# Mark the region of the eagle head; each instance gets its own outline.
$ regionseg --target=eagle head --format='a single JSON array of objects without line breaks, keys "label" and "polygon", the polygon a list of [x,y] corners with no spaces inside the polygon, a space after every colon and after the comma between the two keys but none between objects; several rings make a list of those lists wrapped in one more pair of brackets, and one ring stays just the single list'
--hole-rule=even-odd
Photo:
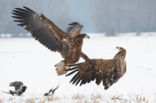
[{"label": "eagle head", "polygon": [[119,50],[119,52],[122,51],[127,51],[123,48],[118,46],[115,48]]},{"label": "eagle head", "polygon": [[80,36],[84,38],[89,38],[87,39],[91,38],[86,34],[81,34]]},{"label": "eagle head", "polygon": [[121,57],[122,55],[125,59],[126,54],[126,50],[124,48],[120,47],[116,47],[116,49],[120,50],[119,51],[115,56],[115,58],[119,56]]}]

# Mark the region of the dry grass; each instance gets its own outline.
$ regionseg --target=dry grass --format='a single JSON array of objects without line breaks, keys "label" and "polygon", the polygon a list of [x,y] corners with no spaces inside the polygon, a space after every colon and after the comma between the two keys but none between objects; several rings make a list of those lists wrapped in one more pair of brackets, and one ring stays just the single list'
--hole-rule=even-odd
[{"label": "dry grass", "polygon": [[0,103],[3,103],[3,101],[4,100],[0,99]]},{"label": "dry grass", "polygon": [[65,97],[61,98],[61,97],[33,97],[29,98],[21,97],[23,98],[10,97],[0,98],[0,103],[70,103],[68,102],[73,103],[152,103],[150,102],[155,103],[152,101],[156,100],[156,99],[151,100],[151,99],[146,96],[138,95],[126,96],[126,98],[121,96],[103,96],[99,94],[92,95],[90,96],[86,96],[78,94],[77,94],[73,95],[73,96],[69,98]]},{"label": "dry grass", "polygon": [[14,100],[11,96],[10,98],[8,98],[9,103],[10,102]]},{"label": "dry grass", "polygon": [[129,103],[127,99],[117,96],[113,96],[111,99],[114,103],[118,102],[123,103]]},{"label": "dry grass", "polygon": [[60,99],[59,97],[47,97],[42,101],[46,101],[41,103],[45,103],[47,100],[47,102],[56,101]]},{"label": "dry grass", "polygon": [[47,97],[41,98],[37,97],[39,98],[36,97],[34,98],[30,98],[26,99],[26,102],[24,103],[50,103],[56,101],[57,101],[61,98],[57,97]]},{"label": "dry grass", "polygon": [[149,100],[144,96],[137,95],[133,98],[133,102],[140,103],[149,103]]},{"label": "dry grass", "polygon": [[80,100],[84,98],[85,97],[79,94],[76,94],[72,96],[72,99],[75,99]]},{"label": "dry grass", "polygon": [[31,98],[27,99],[26,99],[25,103],[35,103],[35,99]]}]

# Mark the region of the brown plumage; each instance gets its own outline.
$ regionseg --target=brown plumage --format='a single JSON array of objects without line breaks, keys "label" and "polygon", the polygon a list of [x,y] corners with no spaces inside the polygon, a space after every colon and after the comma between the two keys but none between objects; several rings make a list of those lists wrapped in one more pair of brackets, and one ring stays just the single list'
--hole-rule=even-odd
[{"label": "brown plumage", "polygon": [[126,63],[125,61],[126,51],[125,49],[121,47],[117,47],[118,50],[119,48],[119,52],[115,55],[113,59],[108,60],[100,59],[91,59],[85,62],[79,63],[71,66],[70,69],[67,70],[70,71],[66,76],[70,76],[71,74],[75,73],[75,74],[72,78],[70,82],[73,84],[77,85],[80,84],[80,86],[84,84],[88,83],[94,80],[95,80],[97,85],[99,85],[102,81],[105,88],[106,89],[108,89],[112,84],[116,82],[125,74],[126,70]]},{"label": "brown plumage", "polygon": [[60,75],[66,73],[64,70],[64,68],[68,69],[70,67],[66,65],[71,65],[77,62],[80,58],[81,57],[87,60],[89,59],[81,50],[83,42],[83,39],[87,37],[88,38],[90,37],[86,34],[80,34],[80,32],[83,26],[76,22],[71,23],[69,28],[67,29],[67,33],[64,32],[51,21],[48,19],[42,14],[40,15],[35,12],[29,8],[28,7],[25,7],[21,8],[15,8],[12,13],[14,15],[12,16],[15,20],[13,21],[20,23],[17,25],[24,27],[27,31],[31,32],[32,36],[42,44],[52,51],[56,51],[59,52],[64,59],[64,60],[54,66],[56,66],[57,73]]}]

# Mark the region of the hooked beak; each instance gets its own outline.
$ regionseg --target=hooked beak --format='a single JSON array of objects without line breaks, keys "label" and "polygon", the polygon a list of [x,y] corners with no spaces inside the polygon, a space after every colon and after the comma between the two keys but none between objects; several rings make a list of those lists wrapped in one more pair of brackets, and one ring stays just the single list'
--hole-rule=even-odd
[{"label": "hooked beak", "polygon": [[116,49],[118,49],[120,51],[121,50],[120,47],[117,46]]},{"label": "hooked beak", "polygon": [[83,28],[83,25],[80,25],[81,28]]},{"label": "hooked beak", "polygon": [[84,37],[89,39],[90,37],[87,35]]}]

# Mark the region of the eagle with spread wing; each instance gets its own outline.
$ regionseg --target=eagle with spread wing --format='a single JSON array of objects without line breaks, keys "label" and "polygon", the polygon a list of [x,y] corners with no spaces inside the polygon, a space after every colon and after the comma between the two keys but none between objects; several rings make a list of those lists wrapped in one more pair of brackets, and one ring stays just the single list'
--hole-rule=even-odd
[{"label": "eagle with spread wing", "polygon": [[59,52],[64,59],[62,61],[55,65],[58,75],[61,75],[66,73],[67,72],[63,70],[65,69],[69,69],[69,65],[71,65],[79,61],[80,57],[84,58],[86,60],[90,59],[88,57],[88,56],[81,51],[82,46],[84,37],[85,38],[89,38],[90,37],[86,34],[80,34],[80,30],[84,27],[77,22],[74,22],[70,24],[69,23],[70,27],[67,30],[67,32],[65,32],[58,27],[51,21],[42,14],[41,15],[36,13],[36,12],[27,7],[22,7],[24,8],[15,8],[12,13],[14,15],[12,16],[15,20],[13,21],[20,23],[17,25],[24,27],[27,31],[31,32],[32,36],[42,44],[52,51],[57,52],[55,51]]},{"label": "eagle with spread wing", "polygon": [[126,70],[126,63],[125,61],[126,51],[125,49],[121,47],[117,47],[117,48],[119,51],[114,57],[114,58],[109,60],[99,59],[91,59],[87,61],[80,63],[72,65],[67,71],[69,71],[66,76],[70,76],[71,74],[76,73],[72,78],[70,82],[73,84],[77,85],[80,84],[80,86],[84,84],[88,83],[95,80],[97,85],[98,85],[102,82],[103,82],[104,88],[107,89],[113,84],[116,82],[125,74]]}]

